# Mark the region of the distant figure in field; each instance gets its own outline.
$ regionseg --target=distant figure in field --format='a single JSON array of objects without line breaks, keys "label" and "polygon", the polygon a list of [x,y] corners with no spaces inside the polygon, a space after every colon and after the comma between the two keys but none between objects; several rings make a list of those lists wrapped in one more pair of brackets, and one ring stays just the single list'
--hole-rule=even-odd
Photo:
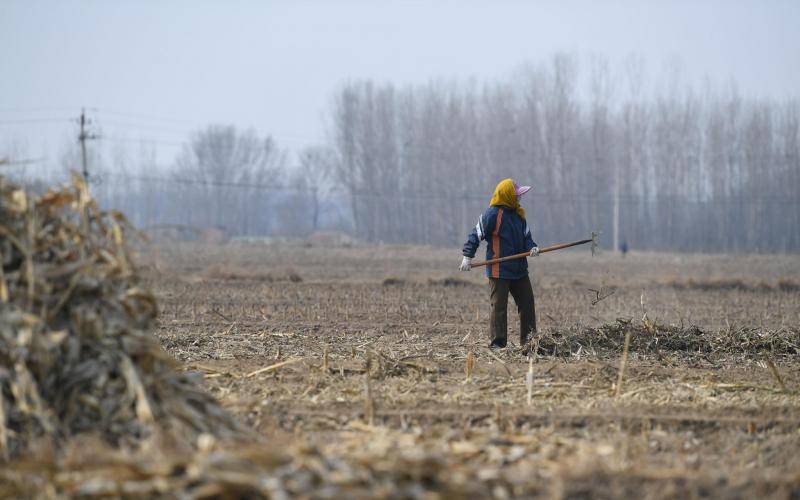
[{"label": "distant figure in field", "polygon": [[620,250],[622,254],[623,259],[624,258],[628,252],[629,248],[626,240],[623,239],[623,240],[620,246]]},{"label": "distant figure in field", "polygon": [[[486,259],[489,260],[530,251],[530,256],[538,256],[539,248],[533,240],[524,209],[519,205],[519,197],[531,189],[530,186],[520,186],[511,179],[505,179],[498,184],[490,201],[490,205],[482,215],[468,237],[462,251],[463,257],[459,270],[470,271],[471,263],[482,240],[487,240]],[[507,294],[511,293],[518,308],[520,320],[520,345],[526,350],[532,332],[536,331],[534,296],[528,273],[527,259],[523,258],[486,266],[486,274],[490,281],[490,291],[491,309],[490,332],[491,336],[490,348],[505,348],[507,343]]]}]

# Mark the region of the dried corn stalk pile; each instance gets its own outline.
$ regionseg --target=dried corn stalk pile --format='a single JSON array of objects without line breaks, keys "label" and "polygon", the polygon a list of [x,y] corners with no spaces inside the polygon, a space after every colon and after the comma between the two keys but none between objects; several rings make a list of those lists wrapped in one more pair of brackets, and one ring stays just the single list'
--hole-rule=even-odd
[{"label": "dried corn stalk pile", "polygon": [[234,420],[188,376],[175,371],[172,359],[162,349],[152,332],[157,312],[154,296],[137,285],[137,276],[122,236],[127,226],[122,214],[100,211],[88,195],[85,185],[77,176],[72,185],[54,190],[37,199],[29,198],[26,192],[0,176],[0,412],[0,460],[16,457],[40,441],[59,448],[71,436],[93,432],[113,446],[133,444],[154,435],[177,445],[195,442],[198,435],[208,433],[223,438],[234,438],[242,432]]}]

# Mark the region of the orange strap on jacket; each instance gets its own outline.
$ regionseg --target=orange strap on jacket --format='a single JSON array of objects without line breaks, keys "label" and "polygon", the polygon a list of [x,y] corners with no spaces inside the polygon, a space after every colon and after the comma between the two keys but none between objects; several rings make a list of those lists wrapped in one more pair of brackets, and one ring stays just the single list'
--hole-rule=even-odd
[{"label": "orange strap on jacket", "polygon": [[[493,253],[496,258],[500,257],[500,244],[499,231],[502,220],[503,213],[503,209],[499,208],[498,212],[495,226],[494,230],[492,234],[492,245]],[[494,278],[499,278],[500,270],[500,262],[491,265],[491,276]]]}]

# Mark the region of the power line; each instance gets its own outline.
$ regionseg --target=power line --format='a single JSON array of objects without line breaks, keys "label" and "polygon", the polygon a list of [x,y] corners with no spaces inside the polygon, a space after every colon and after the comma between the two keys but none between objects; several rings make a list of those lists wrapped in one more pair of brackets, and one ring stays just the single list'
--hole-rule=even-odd
[{"label": "power line", "polygon": [[168,184],[199,185],[205,186],[241,188],[271,190],[303,190],[290,186],[283,186],[275,184],[263,184],[236,182],[218,181],[209,181],[198,179],[191,179],[176,177],[130,175],[115,173],[106,174],[112,177],[124,178],[130,180],[139,180],[160,182]]},{"label": "power line", "polygon": [[[635,195],[621,195],[619,200],[649,203],[664,203],[670,201],[679,201],[690,204],[743,204],[770,203],[795,205],[800,204],[800,199],[789,196],[774,195],[770,197],[760,196],[732,196],[720,197],[707,200],[690,200],[675,195],[672,200],[665,197],[652,198]],[[109,172],[108,176],[133,180],[150,181],[168,184],[195,185],[267,190],[300,191],[306,191],[303,187],[298,187],[275,184],[266,184],[239,182],[213,181],[175,177],[131,175]],[[489,197],[486,193],[432,193],[428,192],[416,193],[404,193],[356,192],[351,194],[357,198],[369,198],[389,200],[437,200],[454,201],[463,200],[488,201]],[[593,195],[567,194],[552,195],[544,194],[534,194],[533,203],[537,200],[545,200],[551,202],[574,202],[613,203],[612,196],[605,197]]]},{"label": "power line", "polygon": [[65,111],[73,111],[79,107],[77,106],[58,106],[56,107],[46,107],[24,108],[0,108],[0,113],[37,113],[42,112]]},{"label": "power line", "polygon": [[123,121],[102,119],[98,121],[98,125],[110,125],[110,126],[127,128],[141,130],[150,130],[170,134],[189,136],[195,132],[195,131],[187,129],[179,129],[157,125],[145,124],[127,121]]},{"label": "power line", "polygon": [[[139,122],[112,120],[104,119],[98,123],[101,125],[109,125],[115,127],[120,127],[139,130],[148,130],[162,133],[178,135],[190,137],[205,129],[201,127],[192,130],[186,129],[179,129],[157,125],[146,124]],[[319,139],[292,135],[277,135],[267,132],[266,136],[281,142],[305,144],[315,144],[323,142]]]},{"label": "power line", "polygon": [[104,135],[97,138],[113,142],[130,143],[153,143],[168,146],[181,147],[187,144],[187,142],[182,142],[157,139],[146,137],[135,138],[129,137],[107,136]]},{"label": "power line", "polygon": [[41,123],[50,122],[54,123],[59,122],[70,122],[74,119],[70,118],[26,118],[24,119],[0,120],[0,124],[5,125],[9,125],[31,123]]},{"label": "power line", "polygon": [[[204,127],[188,128],[178,128],[169,126],[170,123],[178,125],[190,125],[197,122],[192,120],[161,116],[153,114],[114,110],[95,107],[86,107],[85,110],[92,111],[101,115],[108,115],[133,119],[131,120],[120,120],[103,118],[95,121],[98,126],[106,125],[141,130],[150,130],[173,135],[189,136],[202,131]],[[312,144],[321,143],[322,139],[309,136],[304,136],[292,134],[275,134],[267,132],[266,136],[282,142],[305,144]],[[22,118],[16,119],[0,120],[0,125],[10,125],[32,123],[61,122],[71,122],[73,118]],[[27,112],[50,111],[74,109],[67,107],[54,107],[50,108],[8,108],[0,111],[13,112]]]},{"label": "power line", "polygon": [[[125,111],[114,111],[101,108],[88,108],[96,111],[102,114],[110,114],[125,117],[151,119],[155,121],[171,122],[178,124],[192,124],[197,122],[193,120],[163,117],[151,114]],[[159,125],[154,125],[149,123],[113,120],[108,120],[104,119],[103,123],[114,125],[133,127],[147,128],[155,130],[162,130],[169,133],[183,134],[189,135],[203,130],[203,127],[191,129],[192,130],[170,128]],[[322,141],[321,139],[308,136],[301,136],[293,134],[278,134],[266,133],[267,136],[283,141],[290,142],[314,143]]]},{"label": "power line", "polygon": [[88,108],[100,114],[107,114],[135,118],[141,118],[158,121],[189,124],[193,122],[191,120],[181,119],[145,113],[111,110],[110,109],[93,107],[94,108]]}]

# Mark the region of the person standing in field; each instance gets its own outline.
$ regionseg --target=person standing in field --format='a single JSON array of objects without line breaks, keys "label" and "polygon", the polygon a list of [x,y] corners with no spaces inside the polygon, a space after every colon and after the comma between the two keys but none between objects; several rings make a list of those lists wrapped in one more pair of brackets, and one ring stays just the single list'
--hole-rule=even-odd
[{"label": "person standing in field", "polygon": [[[463,256],[460,271],[470,271],[472,261],[482,240],[487,241],[486,260],[527,252],[533,257],[539,255],[539,248],[533,240],[524,209],[519,205],[519,197],[531,190],[530,186],[520,186],[511,179],[505,179],[496,186],[490,205],[482,215],[468,237],[462,252]],[[490,282],[491,318],[490,322],[491,348],[505,348],[507,343],[507,305],[509,292],[512,295],[519,311],[520,323],[520,345],[526,349],[531,336],[536,330],[534,295],[528,273],[527,259],[523,258],[486,266],[486,274]]]}]

